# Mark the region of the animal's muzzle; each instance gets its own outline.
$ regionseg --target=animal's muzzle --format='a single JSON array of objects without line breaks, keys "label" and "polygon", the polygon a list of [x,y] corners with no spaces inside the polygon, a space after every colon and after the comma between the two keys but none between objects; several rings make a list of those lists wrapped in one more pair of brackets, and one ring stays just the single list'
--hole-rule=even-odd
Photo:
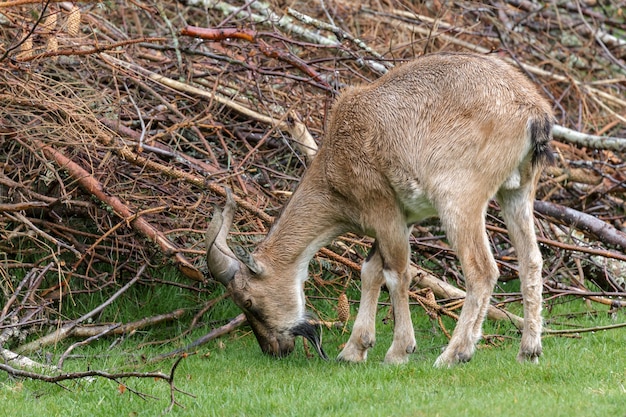
[{"label": "animal's muzzle", "polygon": [[262,339],[257,336],[257,340],[259,343],[263,352],[266,354],[280,358],[287,356],[294,350],[295,344],[295,336],[287,336],[277,335],[279,336],[269,335],[271,336]]},{"label": "animal's muzzle", "polygon": [[304,320],[290,330],[285,332],[278,332],[269,330],[262,324],[253,317],[247,317],[250,325],[260,346],[262,351],[266,354],[277,357],[283,357],[287,356],[294,350],[295,344],[295,337],[301,336],[308,340],[313,346],[321,358],[327,360],[328,358],[321,345],[320,326],[309,320]]}]

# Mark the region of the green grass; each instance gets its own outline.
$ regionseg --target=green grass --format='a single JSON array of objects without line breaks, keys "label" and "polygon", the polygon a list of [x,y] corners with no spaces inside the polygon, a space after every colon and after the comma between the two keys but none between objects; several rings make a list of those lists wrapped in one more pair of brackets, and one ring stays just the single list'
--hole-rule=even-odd
[{"label": "green grass", "polygon": [[[193,394],[195,399],[177,393],[177,398],[186,408],[175,408],[173,415],[248,416],[265,415],[294,416],[385,416],[389,415],[460,416],[526,416],[541,415],[564,416],[624,415],[626,411],[626,378],[624,338],[616,338],[614,333],[603,332],[578,339],[546,338],[546,356],[539,366],[521,365],[514,362],[516,347],[512,344],[480,350],[472,362],[452,369],[437,370],[431,367],[437,353],[417,354],[409,364],[402,366],[387,366],[380,363],[385,350],[380,345],[365,365],[351,365],[306,358],[302,352],[280,361],[262,356],[251,337],[229,338],[220,349],[216,343],[201,351],[209,356],[193,356],[183,360],[177,372],[177,387]],[[0,414],[7,416],[69,416],[144,416],[158,415],[168,404],[168,391],[165,384],[149,380],[126,380],[126,384],[133,389],[158,398],[143,400],[127,391],[121,395],[115,382],[102,380],[66,383],[67,390],[34,381],[12,381],[4,379],[0,387]],[[90,367],[118,364],[120,357],[100,362],[89,360]],[[71,368],[84,369],[85,363],[73,363]],[[165,363],[158,368],[167,369]]]},{"label": "green grass", "polygon": [[[176,373],[176,386],[194,397],[177,393],[176,398],[185,408],[175,407],[171,414],[185,416],[484,416],[626,416],[626,331],[621,329],[602,332],[581,334],[580,338],[544,337],[544,356],[538,366],[515,362],[520,336],[507,324],[486,324],[485,333],[502,335],[496,344],[483,342],[472,362],[450,369],[434,369],[432,365],[446,339],[418,307],[413,308],[418,350],[404,366],[388,366],[381,363],[391,340],[391,325],[381,323],[388,310],[384,306],[378,314],[378,342],[371,352],[367,364],[355,365],[306,357],[301,343],[290,357],[279,360],[262,355],[253,336],[243,328],[224,338],[201,347],[196,354],[183,359]],[[13,379],[2,373],[0,377],[0,416],[157,416],[169,405],[169,389],[166,383],[149,379],[127,379],[123,381],[129,388],[150,396],[144,399],[127,390],[121,393],[117,382],[105,380],[64,382],[62,387],[37,381]],[[164,346],[138,348],[139,343],[170,332],[179,332],[186,327],[181,323],[149,332],[139,332],[110,350],[111,338],[73,351],[84,357],[66,360],[65,371],[80,371],[88,369],[159,371],[169,372],[172,360],[150,365],[141,364],[143,358],[169,351],[205,333],[209,329],[202,329],[186,340]],[[552,305],[547,319],[573,322],[565,314],[571,312],[585,312],[587,308],[580,300]],[[576,316],[575,323],[582,326],[595,326],[614,322],[601,307],[594,311]],[[349,333],[324,329],[324,344],[328,354],[335,357]],[[68,344],[50,350],[54,364]],[[227,318],[236,312],[227,301],[220,309]],[[145,298],[156,303],[163,299],[149,291]],[[169,288],[171,301],[179,293],[179,289]],[[618,312],[617,321],[626,320],[624,312]]]},{"label": "green grass", "polygon": [[[243,329],[220,341],[212,342],[182,361],[176,373],[176,387],[195,395],[191,397],[178,393],[175,398],[186,408],[174,408],[173,415],[212,416],[389,416],[589,416],[626,416],[626,337],[622,330],[584,334],[580,339],[545,337],[545,354],[539,366],[517,364],[515,360],[518,338],[506,339],[496,347],[483,345],[471,362],[451,369],[434,369],[432,365],[444,340],[430,329],[431,325],[419,313],[420,317],[416,322],[419,349],[406,366],[386,366],[382,361],[391,336],[390,325],[379,325],[379,343],[374,347],[366,364],[352,365],[306,357],[301,345],[289,358],[277,360],[262,355],[253,337]],[[27,380],[14,380],[2,375],[0,379],[0,416],[151,416],[160,414],[169,404],[169,390],[165,383],[148,379],[128,379],[124,382],[129,388],[157,398],[145,400],[127,390],[121,394],[117,383],[106,380],[65,382],[64,387]],[[109,341],[102,341],[79,352],[89,358],[67,361],[66,371],[93,369],[123,370],[142,356],[156,355],[156,348],[133,350],[135,341],[127,340],[112,352],[108,350]],[[329,354],[337,355],[339,346],[349,336],[338,331],[324,330],[325,344]],[[142,371],[155,370],[169,371],[170,362],[140,366]],[[600,319],[595,315],[585,319],[588,325],[596,325]]]}]

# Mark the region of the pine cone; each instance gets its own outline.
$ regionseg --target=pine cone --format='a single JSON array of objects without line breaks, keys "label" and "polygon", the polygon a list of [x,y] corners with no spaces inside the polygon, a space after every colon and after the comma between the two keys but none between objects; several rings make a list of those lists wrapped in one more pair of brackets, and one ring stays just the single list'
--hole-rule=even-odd
[{"label": "pine cone", "polygon": [[338,299],[337,307],[338,319],[340,322],[345,323],[350,319],[350,307],[346,293],[342,293]]},{"label": "pine cone", "polygon": [[[58,50],[58,39],[53,35],[47,39],[46,52],[52,53],[56,53]],[[53,56],[49,58],[50,60],[55,61],[58,59],[58,56]]]},{"label": "pine cone", "polygon": [[81,19],[81,15],[80,8],[74,5],[69,13],[66,29],[67,29],[67,34],[72,37],[76,37],[79,32]]},{"label": "pine cone", "polygon": [[23,42],[20,46],[20,51],[18,57],[20,59],[24,59],[29,58],[32,56],[33,50],[33,46],[32,37],[28,36]]},{"label": "pine cone", "polygon": [[57,12],[53,12],[46,16],[46,17],[41,24],[41,28],[44,32],[48,33],[52,33],[55,29],[57,25]]}]

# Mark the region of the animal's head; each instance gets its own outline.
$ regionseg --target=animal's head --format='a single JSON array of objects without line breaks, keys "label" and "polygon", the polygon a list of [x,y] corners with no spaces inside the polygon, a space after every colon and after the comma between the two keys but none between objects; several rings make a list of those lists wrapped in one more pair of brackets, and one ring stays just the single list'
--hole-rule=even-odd
[{"label": "animal's head", "polygon": [[301,283],[293,276],[288,276],[293,268],[283,271],[273,265],[270,259],[258,260],[252,255],[239,252],[237,257],[227,244],[226,239],[233,221],[236,205],[229,191],[226,204],[223,212],[216,210],[207,232],[207,263],[212,276],[229,290],[236,305],[242,309],[250,325],[263,352],[278,357],[286,356],[293,351],[296,336],[302,336],[309,340],[322,358],[327,359],[326,355],[322,349],[318,326],[311,321],[305,310],[304,292]]}]

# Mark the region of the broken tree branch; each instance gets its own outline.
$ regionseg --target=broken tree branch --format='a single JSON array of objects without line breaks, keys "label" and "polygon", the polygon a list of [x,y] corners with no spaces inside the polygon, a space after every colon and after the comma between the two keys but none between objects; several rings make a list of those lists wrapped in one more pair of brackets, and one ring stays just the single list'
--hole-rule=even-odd
[{"label": "broken tree branch", "polygon": [[44,371],[51,371],[55,372],[58,371],[58,368],[48,365],[37,362],[27,357],[12,351],[0,347],[0,357],[7,366],[13,365],[23,369],[37,370]]},{"label": "broken tree branch", "polygon": [[204,281],[204,275],[188,261],[183,254],[179,252],[178,248],[173,244],[158,230],[142,217],[136,216],[118,197],[109,195],[102,186],[90,173],[57,150],[34,139],[33,143],[44,152],[47,157],[52,159],[62,168],[66,169],[71,176],[81,185],[83,189],[104,203],[111,207],[118,216],[125,220],[137,230],[159,245],[159,246],[166,256],[172,256],[181,271],[188,277],[198,281]]},{"label": "broken tree branch", "polygon": [[558,220],[570,226],[593,234],[607,244],[618,246],[626,251],[626,234],[617,229],[608,223],[593,216],[568,207],[549,202],[536,200],[534,203],[534,209],[538,212]]},{"label": "broken tree branch", "polygon": [[[466,292],[439,279],[420,268],[410,265],[410,273],[417,285],[421,288],[430,288],[438,298],[455,298],[464,299],[466,296]],[[515,315],[503,309],[490,305],[488,309],[487,317],[492,320],[497,321],[503,320],[511,322],[520,330],[523,326],[523,318]]]},{"label": "broken tree branch", "polygon": [[122,334],[128,334],[141,329],[170,321],[178,320],[186,313],[186,309],[181,308],[168,313],[142,318],[142,319],[127,323],[115,323],[99,325],[77,326],[72,331],[71,336],[76,337],[91,337],[99,334],[112,328],[109,334],[121,335]]},{"label": "broken tree branch", "polygon": [[552,132],[555,137],[564,141],[593,149],[607,149],[621,152],[626,151],[626,138],[620,138],[592,135],[583,133],[558,125],[554,125]]}]

